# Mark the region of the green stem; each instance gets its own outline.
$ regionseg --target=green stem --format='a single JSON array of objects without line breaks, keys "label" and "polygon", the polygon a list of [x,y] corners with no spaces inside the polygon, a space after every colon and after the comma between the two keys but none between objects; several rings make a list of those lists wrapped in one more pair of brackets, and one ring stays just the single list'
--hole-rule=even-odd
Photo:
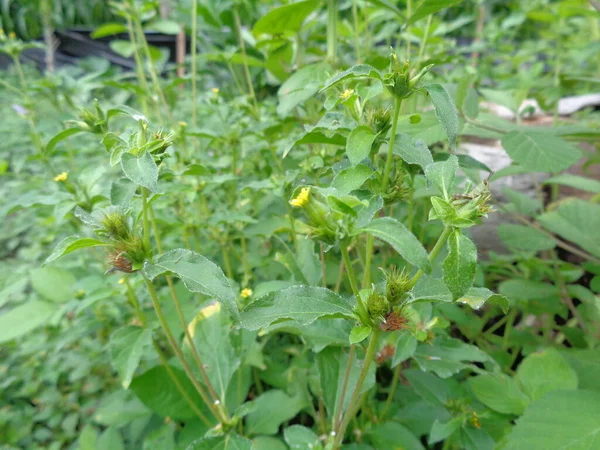
[{"label": "green stem", "polygon": [[237,7],[237,5],[234,5],[233,10],[233,14],[237,37],[239,46],[242,53],[244,65],[243,66],[250,97],[253,103],[256,114],[260,113],[259,112],[258,106],[254,89],[252,79],[250,74],[244,40],[242,34],[241,23]]},{"label": "green stem", "polygon": [[342,388],[335,416],[333,422],[333,428],[334,430],[339,428],[342,414],[343,404],[345,399],[347,387],[353,363],[354,351],[354,345],[351,345],[348,357],[348,361],[345,372]]},{"label": "green stem", "polygon": [[141,189],[142,193],[142,205],[143,227],[143,237],[145,245],[148,250],[151,248],[150,243],[150,227],[148,215],[148,192],[146,188],[142,187]]},{"label": "green stem", "polygon": [[429,15],[427,19],[427,21],[425,30],[423,38],[420,45],[418,59],[418,65],[420,65],[422,61],[430,31],[433,15]]},{"label": "green stem", "polygon": [[330,63],[335,64],[336,60],[337,46],[337,0],[328,0],[328,14],[327,37],[327,59]]},{"label": "green stem", "polygon": [[374,242],[374,238],[372,234],[367,234],[365,252],[365,265],[363,273],[362,289],[366,289],[370,283],[371,271],[371,263],[373,252]]},{"label": "green stem", "polygon": [[379,418],[379,422],[383,422],[387,414],[393,400],[397,387],[400,375],[402,364],[398,363],[393,373],[393,378],[391,386],[383,409]]},{"label": "green stem", "polygon": [[354,25],[354,30],[355,46],[357,61],[358,64],[361,64],[362,61],[360,47],[359,29],[358,14],[358,9],[357,0],[353,0],[352,8],[352,12]]},{"label": "green stem", "polygon": [[191,45],[190,49],[191,55],[191,76],[192,98],[192,123],[193,127],[197,127],[197,57],[197,6],[198,0],[192,0],[191,35]]},{"label": "green stem", "polygon": [[[454,229],[450,226],[446,226],[437,241],[430,253],[429,258],[430,263],[433,263],[438,254],[441,250],[443,246]],[[410,281],[410,285],[413,287],[424,273],[420,268]]]},{"label": "green stem", "polygon": [[348,424],[354,417],[358,411],[360,404],[359,400],[362,387],[367,376],[370,367],[376,355],[377,348],[381,332],[378,328],[374,328],[371,336],[361,371],[347,409],[340,427],[335,430],[335,437],[332,449],[337,450],[340,446],[343,440]]},{"label": "green stem", "polygon": [[385,193],[388,187],[391,169],[393,158],[393,152],[395,140],[398,121],[399,116],[402,103],[402,99],[395,97],[395,105],[393,117],[392,122],[391,134],[389,142],[387,157],[384,170],[384,175],[383,179],[381,192]]},{"label": "green stem", "polygon": [[348,250],[345,244],[341,243],[340,248],[345,266],[346,266],[348,277],[353,293],[357,299],[358,302],[361,303],[360,300],[359,290],[357,281],[351,260],[350,259]]},{"label": "green stem", "polygon": [[[406,43],[406,56],[405,60],[410,60],[411,46],[410,38],[411,37],[407,36]],[[407,0],[406,3],[406,18],[410,18],[412,14],[412,0]],[[408,34],[408,28],[404,31]]]},{"label": "green stem", "polygon": [[[133,26],[133,23],[129,14],[127,14],[126,17],[127,27],[129,38],[134,48],[133,54],[136,65],[136,70],[138,81],[145,93],[149,93],[149,88],[144,71],[143,63],[139,51],[137,44],[136,46],[135,34]],[[148,109],[146,99],[146,97],[142,95],[140,99],[142,106],[142,110],[147,117],[148,114]]]}]

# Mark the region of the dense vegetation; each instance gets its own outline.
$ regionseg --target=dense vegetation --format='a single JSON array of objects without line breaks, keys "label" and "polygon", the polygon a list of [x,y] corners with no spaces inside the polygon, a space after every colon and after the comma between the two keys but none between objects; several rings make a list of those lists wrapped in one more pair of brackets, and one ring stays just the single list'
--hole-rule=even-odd
[{"label": "dense vegetation", "polygon": [[[92,12],[87,25],[111,19],[95,29],[94,38],[116,36],[109,47],[135,61],[136,71],[125,72],[94,56],[45,74],[19,60],[45,26],[69,26],[33,14],[37,2],[3,2],[0,48],[13,62],[0,78],[0,221],[0,449],[362,450],[375,449],[600,449],[600,183],[598,179],[600,116],[591,108],[561,112],[560,98],[597,92],[600,79],[600,4],[581,0],[327,0],[282,1],[190,0],[160,6],[156,1],[127,0],[96,10],[104,2],[80,2]],[[182,74],[164,51],[147,44],[145,30],[176,34],[182,29],[192,38]],[[44,0],[41,5],[57,14],[70,3]],[[525,99],[536,99],[538,106],[520,107]]]}]

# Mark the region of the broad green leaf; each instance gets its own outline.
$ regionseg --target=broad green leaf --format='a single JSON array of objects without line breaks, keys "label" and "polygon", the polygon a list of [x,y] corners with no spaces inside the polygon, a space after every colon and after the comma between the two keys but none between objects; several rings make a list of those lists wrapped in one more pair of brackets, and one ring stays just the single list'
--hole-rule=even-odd
[{"label": "broad green leaf", "polygon": [[474,243],[457,229],[449,235],[448,242],[449,253],[443,263],[443,279],[455,300],[461,297],[471,288],[477,267],[477,249]]},{"label": "broad green leaf", "polygon": [[463,418],[458,417],[452,419],[446,423],[440,422],[437,418],[432,427],[428,440],[428,444],[431,445],[441,441],[449,437],[456,431],[461,428]]},{"label": "broad green leaf", "polygon": [[360,188],[365,182],[368,179],[372,176],[373,170],[369,167],[365,165],[359,165],[342,170],[336,175],[332,181],[331,186],[332,187],[339,191],[339,195],[347,195],[352,191]]},{"label": "broad green leaf", "polygon": [[78,441],[78,450],[97,450],[97,446],[98,434],[95,428],[92,425],[88,424],[83,427],[83,428],[79,436]]},{"label": "broad green leaf", "polygon": [[403,374],[417,394],[424,399],[434,404],[445,406],[450,398],[450,389],[448,384],[434,374],[416,369],[407,369]]},{"label": "broad green leaf", "polygon": [[408,20],[406,26],[414,24],[415,22],[428,16],[436,13],[444,9],[462,2],[464,0],[424,0],[414,13]]},{"label": "broad green leaf", "polygon": [[475,224],[473,220],[467,219],[460,217],[455,207],[449,202],[437,196],[432,196],[430,199],[433,207],[429,213],[429,220],[440,219],[445,225],[460,228],[467,228],[472,226]]},{"label": "broad green leaf", "polygon": [[551,297],[556,297],[559,293],[558,288],[551,284],[532,280],[512,279],[501,282],[498,286],[498,291],[503,295],[510,299],[529,300],[545,300]]},{"label": "broad green leaf", "polygon": [[288,448],[279,438],[270,436],[258,436],[252,439],[252,450],[288,450]]},{"label": "broad green leaf", "polygon": [[600,392],[580,390],[576,391],[568,390],[551,392],[541,398],[528,407],[522,417],[518,419],[516,425],[508,436],[506,444],[502,447],[506,450],[547,450],[551,449],[572,450],[589,450],[598,448],[600,440]]},{"label": "broad green leaf", "polygon": [[544,184],[558,184],[597,194],[600,194],[600,181],[572,174],[565,173],[550,178],[544,181]]},{"label": "broad green leaf", "polygon": [[472,309],[478,310],[485,304],[492,304],[500,307],[504,313],[507,313],[510,306],[510,301],[505,297],[495,293],[486,288],[480,287],[472,287],[467,291],[465,295],[459,298],[456,302],[468,304]]},{"label": "broad green leaf", "polygon": [[375,68],[369,65],[365,64],[361,64],[352,67],[344,71],[337,74],[328,80],[325,84],[320,90],[323,91],[344,80],[350,79],[361,78],[371,78],[381,80],[382,77],[380,72]]},{"label": "broad green leaf", "polygon": [[578,245],[586,251],[595,256],[600,257],[600,220],[600,205],[595,204],[578,199],[571,199],[567,201],[561,202],[558,208],[540,215],[538,220],[545,228]]},{"label": "broad green leaf", "polygon": [[560,352],[577,374],[579,382],[578,384],[580,389],[600,391],[600,348],[595,349],[566,349]]},{"label": "broad green leaf", "polygon": [[[224,403],[228,387],[233,375],[240,366],[240,361],[235,352],[230,337],[231,321],[222,311],[219,303],[215,303],[203,308],[189,324],[188,329],[206,371],[207,375],[221,402]],[[189,361],[193,361],[192,351],[187,340],[184,344],[184,353]],[[198,379],[202,380],[199,370],[197,374]]]},{"label": "broad green leaf", "polygon": [[461,448],[465,450],[493,450],[496,444],[493,438],[484,429],[467,426],[460,429],[460,440]]},{"label": "broad green leaf", "polygon": [[373,444],[376,449],[393,449],[397,448],[415,450],[425,450],[419,439],[407,428],[400,424],[395,422],[385,422],[374,426],[369,433]]},{"label": "broad green leaf", "polygon": [[83,238],[76,236],[72,236],[64,239],[58,243],[51,255],[44,261],[43,266],[67,254],[79,249],[100,246],[107,246],[108,244],[102,241],[92,238]]},{"label": "broad green leaf", "polygon": [[362,325],[356,325],[352,330],[349,336],[349,344],[356,344],[363,341],[365,339],[370,335],[372,330],[370,326]]},{"label": "broad green leaf", "polygon": [[70,271],[56,267],[44,267],[40,268],[34,269],[30,272],[32,286],[35,291],[42,296],[47,299],[57,303],[62,303],[70,300],[74,297],[73,287],[76,281],[75,277]]},{"label": "broad green leaf", "polygon": [[450,201],[453,186],[458,168],[458,159],[453,155],[445,161],[438,162],[428,165],[425,169],[425,174],[429,183],[436,187],[443,196],[446,201]]},{"label": "broad green leaf", "polygon": [[104,431],[97,440],[96,449],[125,450],[125,446],[121,434],[117,428],[111,426]]},{"label": "broad green leaf", "polygon": [[[346,349],[340,348],[328,347],[316,355],[316,363],[319,374],[321,391],[323,396],[323,401],[330,417],[337,416],[340,404],[343,412],[348,408],[350,400],[355,389],[363,366],[364,361],[359,360],[355,353],[352,361],[344,395],[342,393],[346,378],[346,370],[348,366],[349,354]],[[373,387],[375,383],[375,366],[373,363],[369,368],[365,381],[360,392],[364,393]]]},{"label": "broad green leaf", "polygon": [[[291,112],[293,108],[302,103],[316,94],[327,78],[327,73],[329,69],[329,65],[325,63],[317,63],[304,66],[292,74],[281,86],[278,91],[278,95],[279,103],[277,107],[277,112],[280,116],[285,117]],[[304,143],[303,138],[310,143],[310,139],[305,136],[297,141],[291,146],[301,143]]]},{"label": "broad green leaf", "polygon": [[370,224],[356,232],[356,234],[366,232],[388,243],[407,261],[427,273],[431,272],[431,264],[429,261],[427,253],[420,242],[403,224],[392,218],[376,218]]},{"label": "broad green leaf", "polygon": [[92,32],[90,36],[92,39],[96,39],[104,37],[127,32],[127,28],[125,24],[121,23],[116,23],[107,23],[102,25],[98,27]]},{"label": "broad green leaf", "polygon": [[549,133],[544,133],[536,131],[511,131],[502,137],[502,146],[514,162],[527,169],[534,172],[558,172],[568,168],[576,162],[581,156],[581,152],[570,144],[560,138]]},{"label": "broad green leaf", "polygon": [[346,146],[346,153],[352,165],[356,165],[358,164],[368,157],[371,150],[371,147],[376,137],[369,126],[358,126],[350,132],[347,139]]},{"label": "broad green leaf", "polygon": [[299,450],[316,448],[319,442],[319,437],[309,428],[299,425],[293,425],[284,429],[283,432],[284,438],[289,447],[293,450]]},{"label": "broad green leaf", "polygon": [[478,399],[480,401],[491,409],[500,413],[505,414],[521,415],[530,402],[530,400],[519,388],[516,382],[510,377],[502,373],[494,373],[496,374],[483,375],[475,377],[469,379],[469,384],[473,392]]},{"label": "broad green leaf", "polygon": [[137,189],[137,185],[129,180],[125,178],[121,178],[121,179],[114,181],[111,186],[110,197],[111,204],[121,206],[125,208],[129,205],[132,199],[135,194]]},{"label": "broad green leaf", "polygon": [[126,40],[118,39],[114,39],[109,42],[110,49],[119,55],[125,58],[128,58],[134,55],[135,50],[135,46],[130,41]]},{"label": "broad green leaf", "polygon": [[537,251],[553,249],[557,242],[551,237],[539,230],[528,226],[513,224],[500,224],[498,227],[498,234],[506,246],[511,249],[537,252]]},{"label": "broad green leaf", "polygon": [[312,12],[320,5],[320,0],[306,0],[270,9],[268,13],[259,19],[255,24],[252,30],[255,35],[263,34],[278,35],[295,35],[301,28],[304,21],[308,16]]},{"label": "broad green leaf", "polygon": [[276,292],[271,292],[259,298],[247,306],[241,313],[241,326],[247,329],[256,330],[265,327],[275,322],[291,319],[303,325],[307,325],[322,317],[353,317],[353,307],[339,295],[325,288],[302,286],[295,286]]},{"label": "broad green leaf", "polygon": [[[141,401],[150,409],[162,417],[170,417],[178,419],[191,419],[197,417],[195,412],[188,404],[171,379],[165,367],[161,365],[152,368],[140,375],[134,378],[130,384],[130,388]],[[173,373],[182,388],[189,398],[200,408],[203,403],[201,398],[191,382],[182,370],[173,366],[169,366],[169,370]]]},{"label": "broad green leaf", "polygon": [[172,20],[160,19],[150,23],[148,26],[151,29],[167,35],[177,35],[181,30],[180,24]]},{"label": "broad green leaf", "polygon": [[424,275],[419,280],[411,292],[411,296],[407,301],[407,303],[429,302],[452,302],[452,295],[442,278],[435,278],[431,276]]},{"label": "broad green leaf", "polygon": [[153,262],[146,261],[143,271],[144,275],[150,280],[167,272],[171,273],[181,279],[188,290],[192,292],[205,294],[216,299],[225,305],[232,315],[235,321],[239,321],[239,313],[233,290],[227,279],[219,267],[203,256],[191,251],[183,249],[175,249],[157,257]]},{"label": "broad green leaf", "polygon": [[402,11],[395,5],[393,1],[387,0],[366,0],[367,2],[372,4],[381,8],[387,9],[397,15],[399,19],[405,20],[405,17]]},{"label": "broad green leaf", "polygon": [[459,121],[458,112],[447,90],[442,85],[436,84],[422,86],[427,92],[429,98],[435,109],[436,115],[438,119],[445,131],[451,148],[454,149],[456,145],[456,141],[459,131]]},{"label": "broad green leaf", "polygon": [[121,157],[121,167],[126,178],[138,185],[146,188],[152,192],[156,191],[158,178],[158,168],[151,154],[147,152],[143,152],[139,157],[137,157],[130,153],[124,153]]},{"label": "broad green leaf", "polygon": [[462,370],[470,367],[469,362],[485,362],[490,360],[490,357],[484,352],[474,345],[467,344],[457,339],[447,338],[438,336],[433,343],[423,343],[419,344],[413,358],[418,364],[421,369],[425,371],[431,371],[443,378],[447,378],[457,373]]},{"label": "broad green leaf", "polygon": [[427,145],[423,140],[414,138],[406,134],[397,134],[396,137],[393,150],[395,154],[399,155],[402,160],[409,164],[415,164],[420,166],[424,170],[429,165],[434,163],[431,153]]},{"label": "broad green leaf", "polygon": [[506,209],[512,212],[516,212],[523,215],[531,217],[536,216],[538,212],[542,210],[543,206],[541,201],[537,198],[534,198],[525,194],[511,189],[506,186],[503,190],[504,196],[512,203],[506,204]]},{"label": "broad green leaf", "polygon": [[206,437],[195,441],[185,449],[187,450],[252,450],[252,442],[244,437],[232,434],[226,434],[226,435],[215,437]]},{"label": "broad green leaf", "polygon": [[0,313],[0,343],[6,342],[24,335],[47,322],[58,309],[57,305],[47,302],[34,300],[22,304],[6,312]]},{"label": "broad green leaf", "polygon": [[45,148],[45,153],[50,154],[56,147],[59,143],[71,136],[78,133],[83,131],[78,128],[69,128],[62,131],[53,137],[48,143]]},{"label": "broad green leaf", "polygon": [[121,380],[122,388],[128,389],[137,368],[146,348],[152,344],[152,334],[150,329],[133,326],[124,326],[111,334],[109,345],[112,365],[117,371]]},{"label": "broad green leaf", "polygon": [[391,366],[393,368],[410,358],[414,353],[416,349],[417,345],[417,341],[415,337],[412,333],[408,332],[400,332],[397,339],[396,344],[396,348],[392,359]]},{"label": "broad green leaf", "polygon": [[578,385],[578,378],[576,373],[556,349],[548,348],[541,352],[528,355],[521,363],[517,369],[515,380],[522,386],[523,390],[532,400],[536,400],[549,392],[556,390],[562,390],[577,389]]},{"label": "broad green leaf", "polygon": [[299,394],[294,397],[289,396],[283,390],[269,390],[261,395],[252,402],[256,404],[256,410],[250,413],[246,417],[246,432],[250,434],[258,434],[273,435],[277,433],[281,424],[295,417],[303,408],[307,406],[305,399]]}]

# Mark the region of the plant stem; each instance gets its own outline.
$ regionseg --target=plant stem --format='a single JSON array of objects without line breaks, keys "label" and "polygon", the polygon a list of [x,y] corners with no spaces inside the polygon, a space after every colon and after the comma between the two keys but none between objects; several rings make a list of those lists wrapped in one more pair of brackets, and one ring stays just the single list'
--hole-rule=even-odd
[{"label": "plant stem", "polygon": [[336,60],[337,46],[337,0],[328,0],[328,13],[327,36],[327,59],[331,64],[335,64]]},{"label": "plant stem", "polygon": [[150,228],[148,216],[148,193],[147,188],[141,187],[142,199],[142,205],[143,227],[143,237],[145,245],[148,250],[151,248],[150,243]]},{"label": "plant stem", "polygon": [[191,76],[192,98],[192,123],[193,127],[197,127],[197,57],[197,6],[198,0],[192,0],[191,35],[191,44],[190,48],[191,56]]},{"label": "plant stem", "polygon": [[370,283],[371,267],[371,263],[373,252],[374,242],[374,238],[372,234],[367,234],[365,252],[365,265],[363,273],[362,289],[366,289]]},{"label": "plant stem", "polygon": [[[403,59],[410,60],[411,46],[410,38],[411,37],[407,36],[406,43],[406,57]],[[406,0],[406,18],[410,18],[412,14],[412,0]],[[406,32],[408,35],[408,29],[407,27]]]},{"label": "plant stem", "polygon": [[355,48],[356,52],[357,64],[361,64],[362,62],[360,47],[359,29],[358,14],[358,0],[353,0],[352,9],[353,20],[354,24],[354,28]]},{"label": "plant stem", "polygon": [[433,15],[429,15],[427,19],[427,21],[425,30],[423,38],[420,44],[418,59],[418,64],[420,65],[422,61],[430,31]]},{"label": "plant stem", "polygon": [[357,383],[340,427],[335,430],[335,439],[333,445],[333,449],[335,450],[339,448],[343,440],[346,429],[349,423],[356,414],[360,405],[359,399],[362,388],[371,364],[376,356],[376,352],[381,332],[381,330],[377,327],[373,329],[361,371]]},{"label": "plant stem", "polygon": [[241,23],[237,7],[237,5],[233,5],[233,14],[239,46],[242,53],[243,59],[244,75],[245,73],[246,80],[248,87],[249,95],[253,103],[256,114],[258,115],[259,111],[255,93],[249,69],[246,52],[244,38],[243,40],[242,32]]},{"label": "plant stem", "polygon": [[383,422],[385,418],[393,400],[396,391],[401,370],[402,366],[399,362],[393,373],[393,378],[391,386],[383,409],[379,418],[379,422]]},{"label": "plant stem", "polygon": [[[433,263],[435,259],[450,235],[454,229],[450,226],[446,226],[437,241],[430,253],[429,258],[430,263]],[[420,268],[415,275],[414,275],[410,281],[410,285],[413,287],[424,273]]]},{"label": "plant stem", "polygon": [[340,246],[340,248],[342,255],[343,261],[347,269],[348,278],[352,289],[353,293],[357,299],[360,305],[361,304],[358,285],[357,281],[351,261],[349,255],[346,245],[342,243]]},{"label": "plant stem", "polygon": [[384,175],[382,183],[382,187],[381,192],[384,194],[388,187],[391,169],[393,158],[393,152],[397,127],[398,120],[402,103],[402,99],[395,97],[395,106],[393,115],[391,132],[388,149],[387,157],[384,170]]},{"label": "plant stem", "polygon": [[[149,93],[149,88],[144,71],[143,63],[136,44],[134,28],[133,27],[133,23],[131,19],[131,14],[126,15],[127,28],[130,41],[134,47],[133,55],[136,63],[136,70],[138,81],[145,93]],[[142,109],[145,115],[148,116],[148,109],[146,99],[146,97],[142,95],[140,99],[142,105]],[[160,116],[160,109],[159,111],[158,111]]]},{"label": "plant stem", "polygon": [[354,355],[354,345],[351,345],[348,357],[348,364],[347,362],[344,378],[339,400],[337,407],[336,413],[333,421],[332,428],[335,430],[339,428],[342,415],[342,411],[345,398],[346,394],[347,387],[352,367],[352,363]]}]

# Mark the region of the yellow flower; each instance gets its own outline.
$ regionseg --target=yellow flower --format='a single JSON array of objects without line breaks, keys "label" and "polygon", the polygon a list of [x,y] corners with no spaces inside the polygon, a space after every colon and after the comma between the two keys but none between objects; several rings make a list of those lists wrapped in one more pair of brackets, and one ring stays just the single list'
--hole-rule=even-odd
[{"label": "yellow flower", "polygon": [[9,38],[11,39],[15,39],[16,38],[16,34],[14,32],[10,32],[9,34]]},{"label": "yellow flower", "polygon": [[218,95],[220,91],[219,88],[214,87],[214,88],[211,89],[212,93],[216,95]]},{"label": "yellow flower", "polygon": [[68,173],[67,172],[63,172],[52,179],[56,182],[59,182],[67,180],[68,177]]},{"label": "yellow flower", "polygon": [[246,298],[250,297],[253,293],[252,289],[248,288],[244,288],[240,293],[240,294],[242,298]]},{"label": "yellow flower", "polygon": [[120,278],[118,281],[118,285],[119,284],[121,285],[125,283],[125,279],[124,278]]},{"label": "yellow flower", "polygon": [[181,127],[185,127],[187,126],[187,122],[183,121],[180,121],[179,124]]},{"label": "yellow flower", "polygon": [[306,205],[309,199],[309,195],[310,189],[307,187],[303,187],[297,197],[289,201],[290,205],[294,207],[302,207]]},{"label": "yellow flower", "polygon": [[354,92],[354,90],[352,89],[346,89],[340,96],[340,98],[345,100],[346,99],[350,98],[350,97]]}]

